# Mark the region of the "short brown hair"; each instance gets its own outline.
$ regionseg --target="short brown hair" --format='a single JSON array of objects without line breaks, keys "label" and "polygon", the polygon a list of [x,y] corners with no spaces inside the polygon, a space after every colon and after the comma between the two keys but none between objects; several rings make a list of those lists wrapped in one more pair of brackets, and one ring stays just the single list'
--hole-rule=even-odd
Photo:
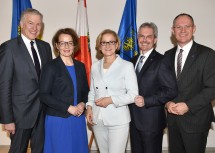
[{"label": "short brown hair", "polygon": [[52,44],[54,49],[54,52],[58,54],[58,50],[56,46],[56,45],[59,41],[59,36],[62,34],[66,34],[71,36],[73,40],[74,46],[74,53],[76,53],[79,49],[79,38],[77,34],[74,29],[70,28],[62,28],[64,29],[59,29],[55,34],[52,40]]},{"label": "short brown hair", "polygon": [[173,26],[174,26],[177,19],[182,16],[186,16],[189,17],[193,25],[194,25],[194,20],[192,16],[186,13],[182,13],[178,15],[174,18],[173,22]]},{"label": "short brown hair", "polygon": [[119,51],[120,47],[120,40],[118,36],[115,31],[108,29],[106,29],[102,31],[98,36],[96,40],[96,47],[95,48],[97,52],[96,54],[96,58],[99,59],[103,58],[103,55],[100,49],[100,44],[102,40],[103,36],[103,35],[107,34],[111,34],[115,37],[116,41],[117,44],[118,42],[118,49],[117,47],[116,52]]}]

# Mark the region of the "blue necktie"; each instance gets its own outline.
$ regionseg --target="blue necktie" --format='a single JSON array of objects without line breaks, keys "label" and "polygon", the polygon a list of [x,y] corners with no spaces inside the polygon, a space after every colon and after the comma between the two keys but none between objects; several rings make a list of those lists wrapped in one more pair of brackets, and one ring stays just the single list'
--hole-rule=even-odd
[{"label": "blue necktie", "polygon": [[145,56],[141,55],[139,59],[139,61],[136,67],[136,73],[138,74],[140,71],[142,67],[143,62],[143,58],[144,60]]}]

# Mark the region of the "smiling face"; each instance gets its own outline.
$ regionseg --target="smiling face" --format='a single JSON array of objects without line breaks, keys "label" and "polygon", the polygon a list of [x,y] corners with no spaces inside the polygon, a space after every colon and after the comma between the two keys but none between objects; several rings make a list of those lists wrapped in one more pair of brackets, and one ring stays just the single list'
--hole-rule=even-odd
[{"label": "smiling face", "polygon": [[184,46],[188,43],[193,39],[193,34],[195,33],[196,27],[192,21],[191,18],[185,15],[181,15],[183,16],[180,16],[176,19],[172,28],[172,32],[176,39],[177,39],[178,43],[179,46],[182,47]]},{"label": "smiling face", "polygon": [[62,58],[66,58],[69,57],[70,59],[74,51],[74,45],[73,40],[71,36],[67,34],[60,34],[58,39],[59,41],[60,42],[56,43],[56,46],[59,52],[60,57]]},{"label": "smiling face", "polygon": [[157,38],[155,38],[153,29],[149,27],[145,26],[147,27],[143,27],[139,30],[138,37],[138,43],[139,47],[143,54],[144,53],[145,53],[153,48],[157,41]]},{"label": "smiling face", "polygon": [[119,44],[118,43],[116,40],[116,37],[115,39],[114,35],[107,33],[108,34],[104,34],[102,37],[100,44],[100,49],[102,53],[104,56],[104,57],[111,56],[115,56],[116,52],[117,49]]},{"label": "smiling face", "polygon": [[40,15],[32,14],[28,13],[30,14],[26,14],[22,20],[20,21],[21,33],[30,40],[33,40],[38,37],[42,28],[42,19]]}]

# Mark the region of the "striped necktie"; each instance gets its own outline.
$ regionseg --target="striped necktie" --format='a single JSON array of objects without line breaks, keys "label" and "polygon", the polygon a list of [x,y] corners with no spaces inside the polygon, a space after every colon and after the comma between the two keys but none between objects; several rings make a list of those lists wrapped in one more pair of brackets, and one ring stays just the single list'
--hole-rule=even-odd
[{"label": "striped necktie", "polygon": [[136,67],[136,73],[138,74],[139,73],[141,69],[143,64],[143,60],[145,57],[146,56],[141,55],[138,63]]},{"label": "striped necktie", "polygon": [[183,50],[181,48],[177,58],[177,79],[178,79],[181,73],[182,69],[182,54]]}]

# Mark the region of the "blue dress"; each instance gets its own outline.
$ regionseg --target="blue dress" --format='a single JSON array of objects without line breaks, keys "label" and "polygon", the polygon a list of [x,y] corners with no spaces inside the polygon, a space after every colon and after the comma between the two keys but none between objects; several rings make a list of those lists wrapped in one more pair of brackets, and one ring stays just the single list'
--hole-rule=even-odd
[{"label": "blue dress", "polygon": [[[85,115],[83,114],[79,117],[71,116],[67,118],[58,117],[54,116],[46,115],[45,124],[45,136],[44,153],[89,153],[88,146],[88,141],[87,137],[86,124]],[[67,69],[73,81],[74,89],[74,106],[77,105],[77,92],[76,88],[77,86],[75,69],[74,66],[67,66]]]}]

